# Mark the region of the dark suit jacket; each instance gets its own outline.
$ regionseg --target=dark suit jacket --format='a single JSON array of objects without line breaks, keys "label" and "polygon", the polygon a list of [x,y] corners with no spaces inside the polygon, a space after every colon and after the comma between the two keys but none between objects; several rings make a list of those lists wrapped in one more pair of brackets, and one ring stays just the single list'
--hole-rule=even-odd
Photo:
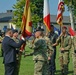
[{"label": "dark suit jacket", "polygon": [[2,44],[4,55],[3,53],[4,57],[4,64],[15,62],[16,62],[16,48],[20,48],[20,47],[25,41],[22,40],[18,43],[17,44],[14,40],[7,36],[5,36],[5,38],[3,40]]}]

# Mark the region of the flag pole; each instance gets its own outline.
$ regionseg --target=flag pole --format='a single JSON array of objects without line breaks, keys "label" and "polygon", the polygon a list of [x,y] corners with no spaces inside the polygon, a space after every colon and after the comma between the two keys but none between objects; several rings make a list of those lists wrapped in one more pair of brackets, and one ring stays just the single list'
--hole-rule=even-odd
[{"label": "flag pole", "polygon": [[60,24],[60,32],[62,29],[63,21],[63,17],[64,7],[65,9],[64,5],[65,5],[63,0],[59,0],[58,7],[57,20],[56,20],[58,24],[59,26]]},{"label": "flag pole", "polygon": [[74,20],[73,15],[72,8],[73,7],[69,6],[70,17],[71,25],[71,26],[74,31]]},{"label": "flag pole", "polygon": [[62,29],[61,24],[60,26],[60,32]]}]

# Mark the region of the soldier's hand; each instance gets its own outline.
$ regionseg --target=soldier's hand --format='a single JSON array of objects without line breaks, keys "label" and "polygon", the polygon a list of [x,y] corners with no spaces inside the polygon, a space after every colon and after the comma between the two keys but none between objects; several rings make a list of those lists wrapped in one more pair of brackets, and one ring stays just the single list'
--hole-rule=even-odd
[{"label": "soldier's hand", "polygon": [[48,57],[48,60],[51,60],[51,57]]},{"label": "soldier's hand", "polygon": [[55,43],[51,45],[53,46],[51,47],[57,46],[59,44]]},{"label": "soldier's hand", "polygon": [[64,48],[60,48],[61,51],[64,51]]},{"label": "soldier's hand", "polygon": [[64,34],[62,33],[59,35],[62,36]]},{"label": "soldier's hand", "polygon": [[23,56],[26,57],[30,55],[26,54]]}]

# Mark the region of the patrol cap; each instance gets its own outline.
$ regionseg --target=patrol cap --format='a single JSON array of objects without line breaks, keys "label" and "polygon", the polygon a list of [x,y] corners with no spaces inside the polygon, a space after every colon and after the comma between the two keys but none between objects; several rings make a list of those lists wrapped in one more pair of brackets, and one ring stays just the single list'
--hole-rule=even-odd
[{"label": "patrol cap", "polygon": [[13,33],[17,33],[16,32],[18,33],[18,30],[16,28],[15,30],[14,28]]},{"label": "patrol cap", "polygon": [[63,26],[62,29],[67,29],[67,27],[65,26]]}]

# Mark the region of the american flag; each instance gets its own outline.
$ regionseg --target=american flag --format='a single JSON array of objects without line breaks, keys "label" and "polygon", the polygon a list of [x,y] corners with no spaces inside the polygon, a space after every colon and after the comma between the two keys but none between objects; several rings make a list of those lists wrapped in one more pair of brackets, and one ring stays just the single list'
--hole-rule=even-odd
[{"label": "american flag", "polygon": [[65,9],[64,5],[64,1],[63,0],[59,0],[58,7],[57,19],[56,20],[59,25],[63,25],[63,13]]}]

